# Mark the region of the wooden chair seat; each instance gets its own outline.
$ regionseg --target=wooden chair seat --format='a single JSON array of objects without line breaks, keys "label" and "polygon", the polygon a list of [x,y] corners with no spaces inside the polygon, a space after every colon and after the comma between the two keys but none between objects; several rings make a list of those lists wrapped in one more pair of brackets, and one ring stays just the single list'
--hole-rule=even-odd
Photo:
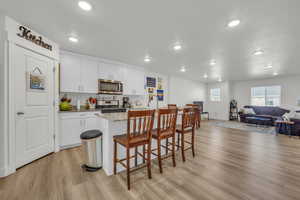
[{"label": "wooden chair seat", "polygon": [[147,134],[145,134],[139,135],[135,137],[130,140],[128,140],[127,134],[122,134],[124,135],[120,135],[114,136],[114,141],[115,141],[124,146],[129,145],[131,147],[139,146],[140,145],[147,144],[148,142]]},{"label": "wooden chair seat", "polygon": [[176,132],[183,133],[189,133],[193,131],[193,128],[191,127],[185,128],[183,132],[182,127],[182,125],[177,125],[176,128]]},{"label": "wooden chair seat", "polygon": [[[174,132],[171,131],[173,130],[166,130],[168,131],[164,131],[160,133],[160,137],[162,139],[168,138],[174,136]],[[155,129],[152,131],[152,137],[156,139],[159,137],[158,135],[158,131],[159,130]]]}]

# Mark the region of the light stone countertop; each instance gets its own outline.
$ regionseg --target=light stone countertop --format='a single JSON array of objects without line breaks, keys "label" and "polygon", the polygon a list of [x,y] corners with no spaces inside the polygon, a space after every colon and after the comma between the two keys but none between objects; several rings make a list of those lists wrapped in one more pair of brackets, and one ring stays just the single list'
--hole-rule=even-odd
[{"label": "light stone countertop", "polygon": [[[114,121],[126,121],[128,118],[128,112],[122,112],[118,113],[102,113],[96,114],[98,117],[103,118],[107,120]],[[158,116],[157,112],[156,111],[155,118],[159,117]],[[182,115],[182,111],[181,113],[179,110],[178,115]]]}]

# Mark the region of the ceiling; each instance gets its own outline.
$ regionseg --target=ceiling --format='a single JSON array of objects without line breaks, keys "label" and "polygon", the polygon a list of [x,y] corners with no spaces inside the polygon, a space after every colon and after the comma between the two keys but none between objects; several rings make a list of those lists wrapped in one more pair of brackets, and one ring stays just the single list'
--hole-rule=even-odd
[{"label": "ceiling", "polygon": [[[300,61],[299,57],[300,49],[300,28],[299,24],[300,14],[300,0],[228,0],[224,1],[216,0],[129,0],[125,1],[117,0],[86,0],[93,5],[92,11],[86,12],[77,7],[77,0],[50,0],[46,1],[36,0],[0,0],[0,10],[9,16],[41,33],[50,39],[60,44],[62,49],[118,61],[147,68],[153,71],[174,75],[183,76],[189,79],[211,82],[216,82],[220,76],[223,80],[245,80],[272,77],[274,72],[278,72],[279,76],[285,75],[300,74]],[[234,28],[227,28],[227,23],[233,19],[241,20],[240,25]],[[180,52],[175,52],[172,48],[175,42],[179,42],[184,46]],[[78,36],[79,42],[75,44],[68,41],[68,36]],[[264,55],[254,56],[253,52],[260,48],[264,50]],[[151,55],[152,63],[144,63],[144,55]],[[209,65],[211,59],[216,60],[217,64],[213,67]],[[272,64],[273,68],[269,70],[263,69],[267,64]],[[186,66],[186,72],[179,72],[182,65]],[[203,78],[204,74],[208,75],[207,79]]]}]

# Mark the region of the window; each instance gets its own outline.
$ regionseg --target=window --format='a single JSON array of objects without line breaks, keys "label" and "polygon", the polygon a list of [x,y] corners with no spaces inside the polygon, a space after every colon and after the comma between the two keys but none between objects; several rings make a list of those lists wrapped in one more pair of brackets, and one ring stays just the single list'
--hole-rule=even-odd
[{"label": "window", "polygon": [[251,88],[251,103],[252,105],[261,106],[280,106],[281,94],[281,86],[268,86],[266,87],[255,87]]},{"label": "window", "polygon": [[221,101],[221,92],[220,88],[212,88],[214,89],[210,89],[210,100],[213,101]]}]

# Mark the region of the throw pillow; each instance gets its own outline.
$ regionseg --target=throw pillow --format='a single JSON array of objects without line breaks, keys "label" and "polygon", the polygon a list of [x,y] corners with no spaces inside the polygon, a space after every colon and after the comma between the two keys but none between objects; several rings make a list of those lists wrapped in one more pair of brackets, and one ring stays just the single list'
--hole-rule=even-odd
[{"label": "throw pillow", "polygon": [[255,115],[256,114],[254,110],[252,109],[254,108],[244,108],[244,113],[247,114],[251,114]]},{"label": "throw pillow", "polygon": [[284,121],[290,121],[289,113],[285,113],[282,117]]},{"label": "throw pillow", "polygon": [[289,111],[291,112],[287,113],[289,118],[293,118],[296,114],[296,112],[294,111]]},{"label": "throw pillow", "polygon": [[291,118],[299,119],[300,121],[300,113],[295,113],[293,117]]}]

